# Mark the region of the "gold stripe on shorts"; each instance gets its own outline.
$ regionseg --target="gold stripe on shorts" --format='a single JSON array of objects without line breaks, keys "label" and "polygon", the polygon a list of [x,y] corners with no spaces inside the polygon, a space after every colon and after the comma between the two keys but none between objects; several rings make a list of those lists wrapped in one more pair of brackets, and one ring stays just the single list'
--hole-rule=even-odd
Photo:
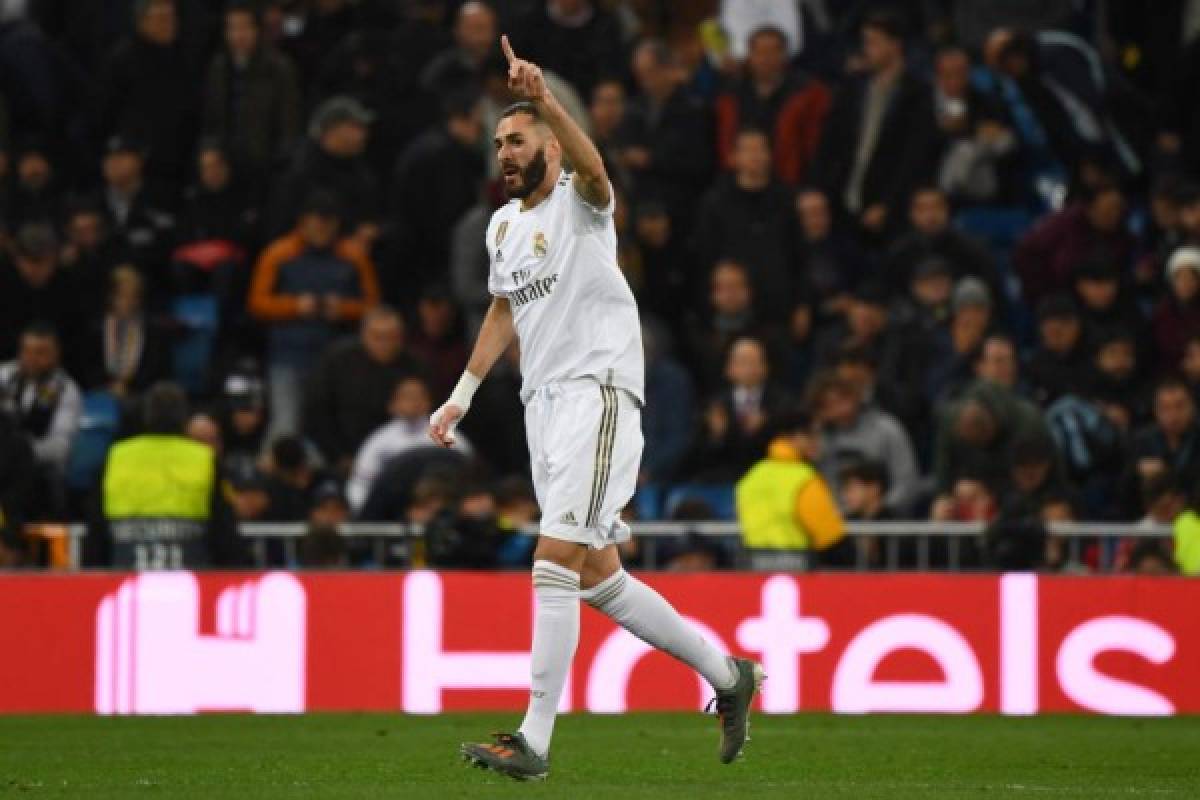
[{"label": "gold stripe on shorts", "polygon": [[597,523],[610,473],[615,438],[618,406],[615,390],[611,387],[599,386],[602,395],[603,411],[597,439],[597,446],[594,464],[593,481],[588,511],[585,522],[585,527],[594,527]]}]

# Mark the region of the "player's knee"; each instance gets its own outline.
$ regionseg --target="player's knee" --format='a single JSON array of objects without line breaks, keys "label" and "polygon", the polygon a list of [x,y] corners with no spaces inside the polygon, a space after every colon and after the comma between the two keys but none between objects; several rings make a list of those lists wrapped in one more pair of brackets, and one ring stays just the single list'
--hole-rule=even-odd
[{"label": "player's knee", "polygon": [[587,553],[587,545],[556,539],[544,535],[539,538],[533,556],[534,562],[547,561],[570,570],[578,574],[582,573]]}]

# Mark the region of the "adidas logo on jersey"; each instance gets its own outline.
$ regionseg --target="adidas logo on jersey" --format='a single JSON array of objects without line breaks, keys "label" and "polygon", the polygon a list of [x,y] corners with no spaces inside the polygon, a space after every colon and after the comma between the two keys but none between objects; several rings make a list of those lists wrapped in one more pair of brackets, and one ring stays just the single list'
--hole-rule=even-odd
[{"label": "adidas logo on jersey", "polygon": [[578,526],[578,523],[574,514],[570,510],[561,516],[559,522],[564,525],[574,526]]}]

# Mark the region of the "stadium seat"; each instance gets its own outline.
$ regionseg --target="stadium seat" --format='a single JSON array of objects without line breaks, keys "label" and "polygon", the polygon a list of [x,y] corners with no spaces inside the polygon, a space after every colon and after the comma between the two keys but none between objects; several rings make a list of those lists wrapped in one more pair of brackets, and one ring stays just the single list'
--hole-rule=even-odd
[{"label": "stadium seat", "polygon": [[78,431],[73,441],[66,469],[65,481],[68,489],[82,491],[92,488],[102,472],[109,448],[118,431],[120,422],[120,408],[118,399],[109,392],[87,392],[83,399],[83,410]]},{"label": "stadium seat", "polygon": [[183,330],[173,349],[173,368],[175,379],[189,394],[197,394],[203,390],[208,376],[208,366],[211,362],[219,325],[218,302],[214,294],[194,294],[177,297],[173,302],[172,311]]}]

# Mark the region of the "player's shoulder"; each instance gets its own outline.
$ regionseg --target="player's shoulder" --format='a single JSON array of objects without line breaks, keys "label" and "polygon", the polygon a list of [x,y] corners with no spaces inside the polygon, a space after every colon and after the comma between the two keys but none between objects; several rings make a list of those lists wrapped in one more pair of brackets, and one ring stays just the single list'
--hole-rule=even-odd
[{"label": "player's shoulder", "polygon": [[489,228],[494,226],[501,221],[511,218],[518,210],[520,200],[513,198],[494,210],[490,218],[489,224]]}]

